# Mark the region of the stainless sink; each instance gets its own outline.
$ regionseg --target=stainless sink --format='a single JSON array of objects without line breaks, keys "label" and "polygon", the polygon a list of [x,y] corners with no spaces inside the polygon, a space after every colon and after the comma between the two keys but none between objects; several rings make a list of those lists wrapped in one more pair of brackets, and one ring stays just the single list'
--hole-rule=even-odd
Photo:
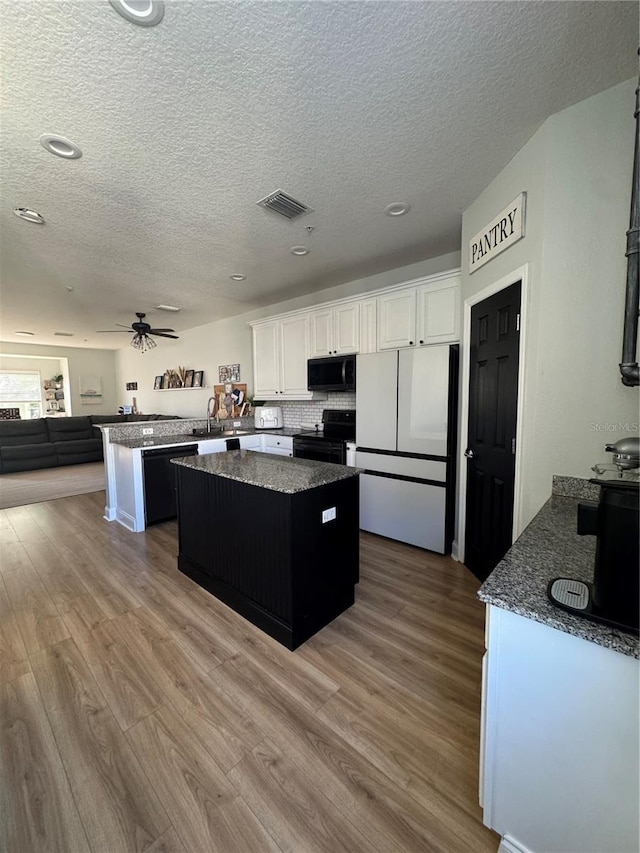
[{"label": "stainless sink", "polygon": [[252,432],[249,430],[229,429],[231,430],[222,430],[221,434],[223,437],[248,435]]}]

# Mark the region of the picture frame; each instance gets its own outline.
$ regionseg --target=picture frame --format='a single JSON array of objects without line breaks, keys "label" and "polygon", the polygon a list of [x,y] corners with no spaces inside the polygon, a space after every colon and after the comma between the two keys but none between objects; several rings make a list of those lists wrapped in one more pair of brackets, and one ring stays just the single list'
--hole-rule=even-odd
[{"label": "picture frame", "polygon": [[154,386],[154,390],[160,390],[162,389],[163,381],[163,375],[160,375],[155,377]]},{"label": "picture frame", "polygon": [[194,369],[190,369],[186,371],[185,378],[184,387],[189,388],[193,387],[194,379]]},{"label": "picture frame", "polygon": [[219,365],[219,385],[228,382],[238,383],[240,379],[240,363],[224,365]]},{"label": "picture frame", "polygon": [[193,382],[192,387],[197,388],[203,387],[203,376],[204,370],[200,370],[198,371],[194,371]]}]

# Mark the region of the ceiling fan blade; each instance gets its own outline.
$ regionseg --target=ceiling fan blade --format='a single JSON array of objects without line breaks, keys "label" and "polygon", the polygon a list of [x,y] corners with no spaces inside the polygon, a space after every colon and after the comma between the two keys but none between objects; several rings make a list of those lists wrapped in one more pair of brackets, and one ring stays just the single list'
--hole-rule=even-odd
[{"label": "ceiling fan blade", "polygon": [[119,329],[116,329],[112,330],[97,330],[96,334],[97,333],[127,333],[132,334],[133,332],[132,330],[128,330],[128,332],[123,331]]},{"label": "ceiling fan blade", "polygon": [[174,333],[175,331],[174,329],[170,328],[152,328],[148,330],[148,333],[152,334],[163,333]]},{"label": "ceiling fan blade", "polygon": [[115,325],[128,330],[131,330],[131,326],[126,326],[122,324],[117,323],[113,324]]},{"label": "ceiling fan blade", "polygon": [[151,330],[150,334],[151,334],[163,337],[175,339],[179,339],[179,336],[165,333],[157,331]]}]

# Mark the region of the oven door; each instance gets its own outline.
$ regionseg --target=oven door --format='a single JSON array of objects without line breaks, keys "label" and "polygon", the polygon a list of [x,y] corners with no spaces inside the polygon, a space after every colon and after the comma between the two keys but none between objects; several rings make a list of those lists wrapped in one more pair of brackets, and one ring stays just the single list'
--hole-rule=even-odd
[{"label": "oven door", "polygon": [[307,439],[294,437],[293,442],[293,456],[299,458],[308,459],[337,464],[345,464],[346,460],[346,446],[344,441],[335,441],[324,439]]}]

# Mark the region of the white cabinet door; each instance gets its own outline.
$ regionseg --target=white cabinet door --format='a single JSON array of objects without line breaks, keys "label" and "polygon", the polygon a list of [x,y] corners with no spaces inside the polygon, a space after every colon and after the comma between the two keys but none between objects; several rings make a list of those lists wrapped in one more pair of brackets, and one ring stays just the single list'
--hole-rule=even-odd
[{"label": "white cabinet door", "polygon": [[359,302],[360,314],[360,342],[359,353],[372,353],[377,352],[377,299],[370,299]]},{"label": "white cabinet door", "polygon": [[285,448],[271,447],[267,447],[264,452],[273,455],[277,455],[291,457],[293,456],[293,451]]},{"label": "white cabinet door", "polygon": [[359,318],[359,305],[357,302],[338,306],[333,310],[334,321],[333,354],[357,353],[359,350],[360,339]]},{"label": "white cabinet door", "polygon": [[418,289],[418,314],[417,331],[418,345],[424,345],[439,343],[456,342],[460,340],[460,288],[459,283],[436,286],[426,286]]},{"label": "white cabinet door", "polygon": [[199,455],[215,453],[226,452],[226,439],[214,439],[212,440],[199,441],[198,446],[198,451]]},{"label": "white cabinet door", "polygon": [[262,448],[260,435],[251,435],[247,436],[240,436],[240,445],[241,449],[248,450],[261,450]]},{"label": "white cabinet door", "polygon": [[379,296],[378,301],[378,350],[397,349],[415,345],[416,339],[415,331],[416,327],[416,294],[414,289]]},{"label": "white cabinet door", "polygon": [[307,363],[309,347],[308,336],[308,315],[303,315],[281,321],[281,332],[282,356],[280,388],[282,395],[309,395],[307,377]]},{"label": "white cabinet door", "polygon": [[280,390],[279,365],[279,322],[273,322],[254,327],[253,332],[254,354],[254,398],[273,398]]},{"label": "white cabinet door", "polygon": [[333,330],[334,318],[333,309],[327,309],[313,312],[309,315],[310,337],[310,352],[309,357],[320,357],[332,354],[333,346]]}]

